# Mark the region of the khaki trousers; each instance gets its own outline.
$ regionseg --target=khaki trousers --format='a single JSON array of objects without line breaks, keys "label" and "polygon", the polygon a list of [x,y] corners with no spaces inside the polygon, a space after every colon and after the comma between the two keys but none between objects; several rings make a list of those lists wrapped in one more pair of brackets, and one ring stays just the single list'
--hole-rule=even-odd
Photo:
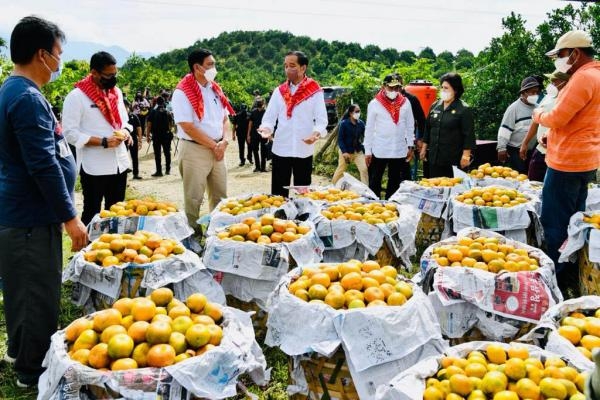
[{"label": "khaki trousers", "polygon": [[[365,160],[365,156],[363,152],[358,152],[350,154],[350,162],[354,163],[359,171],[360,177],[361,182],[367,185],[369,184],[368,175],[368,169]],[[342,155],[341,150],[338,150],[338,167],[334,173],[332,181],[334,184],[342,177],[344,172],[346,171],[347,165],[346,161]]]},{"label": "khaki trousers", "polygon": [[190,226],[196,230],[198,226],[197,221],[200,214],[200,210],[204,200],[204,193],[207,191],[209,203],[209,210],[212,211],[221,199],[227,197],[227,173],[225,159],[216,162],[214,154],[211,150],[204,146],[185,140],[180,140],[181,150],[179,162],[179,170],[183,181],[185,212]]}]

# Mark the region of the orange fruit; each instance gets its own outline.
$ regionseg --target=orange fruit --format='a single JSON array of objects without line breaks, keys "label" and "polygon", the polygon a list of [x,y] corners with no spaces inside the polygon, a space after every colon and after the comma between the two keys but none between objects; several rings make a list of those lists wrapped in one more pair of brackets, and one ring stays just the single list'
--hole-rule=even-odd
[{"label": "orange fruit", "polygon": [[525,399],[538,399],[540,396],[540,390],[536,383],[532,380],[528,378],[523,378],[518,381],[516,385],[516,392],[520,398]]},{"label": "orange fruit", "polygon": [[373,270],[369,272],[367,276],[374,279],[380,284],[382,284],[386,282],[386,275],[380,270]]},{"label": "orange fruit", "polygon": [[130,358],[122,358],[114,361],[111,365],[111,370],[115,371],[122,370],[126,370],[139,368],[137,363],[134,359]]},{"label": "orange fruit", "polygon": [[487,357],[490,362],[496,364],[504,364],[506,361],[506,353],[503,347],[499,345],[493,344],[487,345],[486,351]]},{"label": "orange fruit", "polygon": [[100,341],[103,343],[108,343],[110,339],[111,338],[115,335],[121,333],[127,333],[127,332],[126,328],[121,325],[112,325],[108,327],[103,331],[102,332],[100,336]]},{"label": "orange fruit", "polygon": [[582,337],[581,331],[575,326],[567,325],[563,325],[558,328],[558,333],[574,345],[577,346],[579,343]]},{"label": "orange fruit", "polygon": [[167,344],[157,344],[152,346],[148,352],[146,357],[147,365],[150,367],[165,367],[174,364],[175,359],[176,355],[175,351],[171,345]]},{"label": "orange fruit", "polygon": [[187,298],[185,302],[186,306],[190,309],[191,312],[196,313],[201,313],[205,306],[208,300],[204,294],[198,293],[194,293]]},{"label": "orange fruit", "polygon": [[89,357],[90,351],[91,350],[82,348],[75,351],[71,354],[71,359],[80,363],[87,366],[89,365]]},{"label": "orange fruit", "polygon": [[174,319],[171,323],[172,330],[175,332],[179,332],[183,334],[185,334],[185,333],[190,326],[194,323],[191,317],[190,317],[183,315]]},{"label": "orange fruit", "polygon": [[84,331],[93,328],[93,321],[83,317],[75,320],[68,325],[65,329],[65,339],[70,342],[74,342],[80,335]]},{"label": "orange fruit", "polygon": [[219,322],[222,318],[223,314],[222,313],[221,307],[218,303],[208,302],[207,302],[203,310],[203,314],[208,316],[212,318],[215,323]]},{"label": "orange fruit", "polygon": [[75,341],[73,345],[73,351],[76,351],[80,349],[90,349],[97,344],[99,339],[98,335],[95,331],[91,329],[87,329],[82,332]]},{"label": "orange fruit", "polygon": [[489,394],[495,394],[502,391],[506,390],[508,384],[508,380],[506,376],[502,372],[496,371],[488,371],[482,379],[480,388],[484,393]]},{"label": "orange fruit", "polygon": [[367,272],[367,273],[374,270],[378,270],[381,268],[378,262],[373,260],[368,260],[363,262],[361,267],[362,271]]},{"label": "orange fruit", "polygon": [[319,284],[325,287],[325,288],[329,287],[329,286],[331,282],[330,276],[326,273],[322,272],[318,272],[318,273],[313,274],[310,279],[311,279],[311,285],[318,284]]},{"label": "orange fruit", "polygon": [[526,365],[523,359],[517,358],[509,358],[504,365],[504,372],[506,376],[515,381],[517,381],[520,379],[525,378],[527,374],[526,369]]},{"label": "orange fruit", "polygon": [[115,335],[109,340],[107,349],[108,351],[108,355],[113,359],[126,358],[130,356],[133,350],[134,346],[133,340],[126,333],[120,333]]},{"label": "orange fruit", "polygon": [[586,319],[585,327],[588,334],[591,335],[595,336],[600,337],[600,318],[591,317]]},{"label": "orange fruit", "polygon": [[134,343],[138,343],[146,341],[146,331],[150,324],[146,321],[136,321],[131,325],[127,331],[127,333],[134,341]]},{"label": "orange fruit", "polygon": [[197,349],[205,345],[210,341],[211,335],[207,325],[194,324],[187,330],[185,334],[186,340],[189,346],[193,349]]},{"label": "orange fruit", "polygon": [[150,350],[150,346],[146,341],[135,346],[131,356],[136,362],[137,363],[139,368],[143,368],[147,366],[147,359],[146,359],[148,351]]},{"label": "orange fruit", "polygon": [[493,398],[493,400],[519,400],[519,397],[515,392],[507,390],[505,390],[496,393]]},{"label": "orange fruit", "polygon": [[363,286],[362,281],[362,276],[357,272],[350,272],[342,276],[341,283],[343,288],[348,291],[352,289],[357,290],[361,290]]},{"label": "orange fruit", "polygon": [[171,334],[168,341],[168,344],[172,346],[175,351],[177,355],[183,353],[187,350],[187,344],[184,333],[176,332],[175,331],[171,333]]},{"label": "orange fruit", "polygon": [[510,346],[507,351],[508,357],[511,358],[519,358],[523,360],[527,360],[529,357],[529,353],[527,348],[523,346]]},{"label": "orange fruit", "polygon": [[364,292],[364,299],[369,303],[374,302],[372,301],[378,300],[382,301],[385,299],[385,295],[382,289],[378,287],[368,287]]},{"label": "orange fruit", "polygon": [[460,262],[463,258],[463,254],[460,250],[452,248],[448,250],[446,257],[451,263],[454,262]]},{"label": "orange fruit", "polygon": [[168,288],[164,287],[154,290],[150,295],[150,299],[154,302],[156,306],[160,306],[160,307],[168,305],[171,300],[172,300],[174,295],[172,290]]},{"label": "orange fruit", "polygon": [[213,325],[215,324],[214,320],[210,317],[206,315],[197,315],[192,318],[194,324]]},{"label": "orange fruit", "polygon": [[114,325],[119,325],[121,322],[122,316],[120,311],[114,308],[110,308],[96,312],[93,316],[93,329],[98,332],[101,332],[109,326]]},{"label": "orange fruit", "polygon": [[131,307],[133,300],[130,298],[120,298],[122,299],[118,299],[114,304],[113,302],[112,308],[114,308],[120,311],[123,318],[124,317],[129,315],[131,311]]},{"label": "orange fruit", "polygon": [[426,388],[423,394],[423,400],[445,400],[446,396],[445,395],[441,390],[436,387],[432,386]]},{"label": "orange fruit", "polygon": [[401,293],[399,292],[395,292],[391,294],[390,294],[387,299],[387,304],[391,306],[398,306],[404,304],[407,300],[405,296]]},{"label": "orange fruit", "polygon": [[345,299],[344,294],[334,290],[334,291],[329,292],[326,296],[325,295],[324,302],[330,306],[335,309],[339,309],[343,308],[345,303]]},{"label": "orange fruit", "polygon": [[458,394],[462,396],[466,396],[470,394],[473,389],[473,384],[471,380],[466,375],[460,374],[456,374],[451,376],[449,380],[450,384],[450,390],[454,393]]},{"label": "orange fruit", "polygon": [[386,276],[395,279],[397,278],[398,273],[395,267],[394,267],[390,265],[386,265],[386,266],[381,267],[380,271]]},{"label": "orange fruit", "polygon": [[97,369],[101,368],[105,368],[109,367],[111,360],[108,354],[108,347],[107,343],[99,343],[92,348],[89,353],[88,360],[90,366]]},{"label": "orange fruit", "polygon": [[146,331],[146,341],[151,345],[162,343],[168,343],[170,337],[172,332],[171,326],[168,322],[164,321],[151,322]]},{"label": "orange fruit", "polygon": [[179,305],[181,306],[176,306],[172,308],[168,311],[168,316],[173,320],[180,316],[186,316],[190,317],[191,313],[190,309],[185,305]]},{"label": "orange fruit", "polygon": [[131,307],[131,313],[135,321],[150,321],[156,314],[156,307],[155,303],[151,300],[143,297],[139,297],[134,299]]},{"label": "orange fruit", "polygon": [[[359,277],[361,271],[360,264],[355,263],[351,262],[346,262],[338,265],[338,269],[340,273],[341,276],[343,277],[348,274],[353,272],[358,273]],[[347,288],[344,289],[348,290]]]},{"label": "orange fruit", "polygon": [[362,285],[363,289],[366,289],[372,287],[378,287],[380,286],[379,282],[375,279],[368,276],[362,278]]},{"label": "orange fruit", "polygon": [[214,325],[207,325],[208,331],[209,329],[210,337],[209,344],[216,346],[218,346],[221,342],[223,335],[223,331],[221,327],[213,324]]},{"label": "orange fruit", "polygon": [[310,299],[313,299],[324,300],[328,293],[327,288],[324,286],[320,284],[315,284],[311,285],[308,291]]}]

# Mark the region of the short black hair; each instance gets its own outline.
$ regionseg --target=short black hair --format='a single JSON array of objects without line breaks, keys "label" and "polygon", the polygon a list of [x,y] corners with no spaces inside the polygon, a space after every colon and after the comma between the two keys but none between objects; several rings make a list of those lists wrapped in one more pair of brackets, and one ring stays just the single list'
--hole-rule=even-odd
[{"label": "short black hair", "polygon": [[297,56],[298,62],[300,66],[308,66],[309,62],[309,60],[305,53],[301,51],[295,50],[294,51],[290,51],[285,55],[288,56],[294,55]]},{"label": "short black hair", "polygon": [[193,50],[188,56],[188,65],[191,71],[193,72],[193,67],[196,63],[202,65],[205,59],[213,54],[210,50],[204,49],[200,48],[202,49]]},{"label": "short black hair", "polygon": [[34,16],[28,16],[21,19],[17,24],[11,33],[10,44],[11,59],[14,64],[27,64],[31,62],[36,52],[40,49],[46,50],[51,53],[56,41],[65,42],[65,34],[56,24],[41,18]]},{"label": "short black hair", "polygon": [[156,99],[156,104],[160,106],[164,105],[165,103],[165,101],[163,97],[159,96]]},{"label": "short black hair", "polygon": [[452,87],[455,92],[455,98],[459,100],[464,92],[464,88],[461,77],[458,73],[450,72],[441,76],[439,81],[441,86],[442,82],[447,82]]},{"label": "short black hair", "polygon": [[104,51],[100,51],[92,55],[90,62],[90,69],[100,72],[106,67],[109,66],[116,65],[116,59],[109,53]]}]

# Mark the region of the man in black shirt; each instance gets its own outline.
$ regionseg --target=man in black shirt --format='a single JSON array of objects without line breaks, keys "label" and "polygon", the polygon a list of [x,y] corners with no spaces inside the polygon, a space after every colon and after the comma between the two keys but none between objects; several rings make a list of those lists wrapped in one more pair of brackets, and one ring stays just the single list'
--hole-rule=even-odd
[{"label": "man in black shirt", "polygon": [[[240,162],[239,166],[245,166],[245,160],[244,153],[245,155],[246,138],[248,126],[248,118],[247,107],[244,103],[240,107],[240,109],[232,119],[233,128],[235,132],[235,136],[233,138],[234,142],[237,137],[239,153]],[[252,162],[250,151],[250,146],[248,149],[248,160]]]},{"label": "man in black shirt", "polygon": [[[261,98],[256,100],[256,108],[252,110],[249,118],[249,122],[247,130],[247,140],[250,144],[250,148],[252,152],[255,164],[255,168],[253,172],[266,172],[266,161],[268,149],[267,145],[268,139],[264,139],[258,132],[257,130],[261,123],[265,112],[265,104],[264,99]],[[260,147],[260,158],[259,155],[259,145]]]},{"label": "man in black shirt", "polygon": [[155,158],[156,172],[151,176],[158,177],[163,176],[162,172],[161,157],[161,148],[164,153],[165,159],[165,171],[166,175],[170,175],[171,157],[171,142],[173,138],[171,131],[174,124],[172,115],[165,107],[165,100],[160,95],[157,99],[157,108],[152,110],[148,117],[147,124],[148,142],[152,141]]},{"label": "man in black shirt", "polygon": [[131,135],[133,140],[132,144],[128,146],[131,156],[132,161],[132,165],[133,179],[138,180],[142,179],[139,173],[139,164],[138,153],[142,146],[142,132],[141,123],[137,115],[132,112],[130,101],[124,99],[124,103],[127,109],[129,120],[129,124],[133,127],[133,131]]}]

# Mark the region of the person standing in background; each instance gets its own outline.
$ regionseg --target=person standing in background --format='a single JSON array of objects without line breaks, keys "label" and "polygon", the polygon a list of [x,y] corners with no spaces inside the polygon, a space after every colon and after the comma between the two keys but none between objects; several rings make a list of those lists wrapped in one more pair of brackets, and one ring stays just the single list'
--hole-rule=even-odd
[{"label": "person standing in background", "polygon": [[30,15],[20,20],[12,31],[10,42],[10,56],[14,66],[13,72],[0,87],[0,217],[0,275],[3,286],[3,305],[6,324],[7,348],[3,360],[14,365],[17,386],[23,388],[35,386],[44,370],[42,363],[50,346],[51,336],[56,332],[59,320],[63,258],[63,226],[71,240],[73,251],[78,251],[88,243],[87,230],[78,217],[74,197],[74,187],[76,179],[76,164],[59,124],[40,88],[60,76],[62,47],[66,36],[55,23]]},{"label": "person standing in background", "polygon": [[519,98],[508,107],[505,112],[498,133],[498,142],[497,146],[498,156],[498,160],[503,163],[508,162],[511,168],[517,171],[521,174],[527,174],[529,163],[536,141],[532,139],[528,143],[528,150],[526,160],[521,159],[519,152],[522,140],[527,134],[532,122],[531,115],[539,97],[541,87],[539,82],[533,75],[522,79]]},{"label": "person standing in background", "polygon": [[399,74],[389,74],[384,78],[382,87],[375,97],[368,105],[364,144],[366,165],[369,169],[369,187],[377,196],[381,197],[382,179],[387,167],[388,172],[388,181],[384,198],[388,200],[399,187],[403,177],[403,172],[407,170],[405,164],[411,160],[414,146],[414,119],[410,102],[401,93],[402,83]]},{"label": "person standing in background", "polygon": [[227,171],[224,156],[228,144],[227,139],[231,133],[228,116],[235,114],[229,101],[215,80],[217,72],[215,58],[208,49],[198,49],[191,52],[188,57],[188,64],[190,71],[178,84],[173,94],[171,103],[179,137],[182,141],[179,168],[183,183],[185,210],[189,225],[198,230],[198,220],[206,189],[209,199],[209,211],[213,210],[221,199],[227,197]]},{"label": "person standing in background", "polygon": [[160,96],[156,98],[157,107],[151,111],[147,119],[148,142],[152,141],[153,148],[155,159],[155,173],[151,176],[156,177],[162,177],[161,149],[164,154],[165,160],[165,174],[170,176],[171,160],[171,143],[173,138],[172,129],[174,124],[172,114],[165,108],[165,99]]},{"label": "person standing in background", "polygon": [[[246,141],[250,144],[250,149],[252,149],[252,154],[255,161],[255,168],[252,172],[266,172],[266,161],[268,150],[267,144],[268,140],[261,137],[257,130],[257,128],[261,125],[265,110],[265,104],[264,99],[261,98],[256,100],[256,108],[253,109],[249,117],[249,122],[248,124]],[[259,146],[260,148],[260,156],[259,153]]]},{"label": "person standing in background", "polygon": [[[246,140],[247,133],[248,127],[248,118],[247,107],[245,104],[241,104],[239,111],[236,114],[232,119],[233,125],[233,130],[235,134],[232,139],[235,141],[237,137],[238,145],[238,149],[240,162],[239,165],[240,167],[245,165],[245,150],[247,145]],[[249,161],[251,162],[250,146],[248,144],[248,153]]]},{"label": "person standing in background", "polygon": [[360,107],[356,104],[351,104],[342,118],[339,126],[338,135],[338,166],[332,178],[332,183],[335,184],[343,175],[347,167],[347,163],[353,162],[359,171],[361,182],[367,185],[369,184],[368,175],[368,169],[365,160],[363,141],[365,132],[365,124],[360,118]]},{"label": "person standing in background", "polygon": [[132,144],[128,146],[130,152],[132,164],[133,179],[138,180],[142,179],[139,173],[139,158],[138,160],[139,151],[142,147],[142,133],[141,124],[138,117],[132,112],[131,108],[131,104],[124,98],[124,103],[126,107],[128,114],[129,119],[128,123],[132,126],[133,132],[131,136],[132,138]]},{"label": "person standing in background", "polygon": [[309,61],[307,56],[301,51],[291,51],[286,54],[284,61],[284,68],[287,80],[274,90],[271,97],[258,132],[266,139],[272,138],[277,122],[277,134],[273,136],[271,194],[288,196],[289,190],[284,187],[289,186],[293,175],[293,186],[307,186],[311,185],[314,147],[316,141],[327,134],[327,114],[324,100],[323,91],[316,81],[306,76]]},{"label": "person standing in background", "polygon": [[453,177],[453,166],[459,166],[462,170],[471,164],[471,153],[476,147],[476,141],[474,131],[474,118],[470,108],[461,98],[464,92],[464,87],[460,75],[456,73],[445,73],[440,79],[440,99],[430,107],[426,124],[426,128],[420,153],[420,158],[424,161],[428,161],[429,174],[425,177]]},{"label": "person standing in background", "polygon": [[87,225],[100,210],[103,199],[105,208],[124,200],[127,180],[127,170],[132,166],[126,146],[133,143],[131,136],[133,129],[128,123],[128,115],[123,100],[122,92],[117,86],[117,68],[115,59],[111,54],[101,51],[91,56],[90,67],[91,71],[89,75],[75,84],[75,88],[66,96],[63,107],[63,127],[67,140],[77,148],[78,162],[81,166],[80,177],[83,194],[83,207],[82,222]]},{"label": "person standing in background", "polygon": [[[411,107],[415,124],[415,137],[417,145],[419,146],[424,133],[426,120],[424,112],[420,102],[418,98],[412,94],[406,91],[403,82],[402,76],[398,74],[399,78],[402,83],[401,90],[401,94],[409,100]],[[419,155],[418,151],[413,151],[413,158],[414,166],[411,171],[410,162],[407,162],[403,174],[403,179],[412,180],[416,179],[419,161]]]}]

